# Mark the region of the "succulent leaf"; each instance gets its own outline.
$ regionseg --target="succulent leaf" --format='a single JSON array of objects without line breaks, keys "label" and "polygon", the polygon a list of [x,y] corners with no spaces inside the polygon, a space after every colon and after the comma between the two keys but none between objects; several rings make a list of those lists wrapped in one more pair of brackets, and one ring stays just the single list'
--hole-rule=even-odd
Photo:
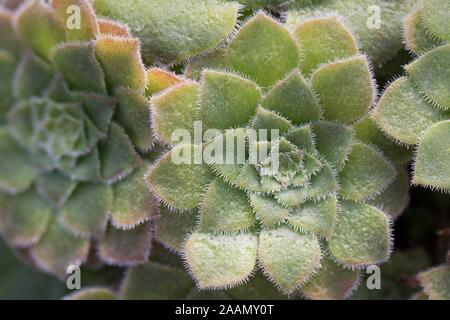
[{"label": "succulent leaf", "polygon": [[450,300],[450,269],[448,265],[443,265],[423,272],[418,275],[419,281],[428,297],[433,300]]},{"label": "succulent leaf", "polygon": [[32,190],[16,195],[9,195],[0,193],[0,229],[4,237],[13,245],[21,247],[25,247],[37,244],[45,232],[54,214],[52,207],[35,192]]},{"label": "succulent leaf", "polygon": [[15,27],[23,41],[39,56],[49,62],[52,58],[52,49],[57,45],[66,40],[66,35],[64,27],[56,12],[52,10],[51,6],[42,0],[35,0],[27,2],[21,6],[15,16],[14,21]]},{"label": "succulent leaf", "polygon": [[360,272],[356,270],[345,269],[338,265],[329,258],[325,258],[322,263],[322,267],[302,289],[302,293],[309,299],[320,300],[339,300],[347,298],[352,292],[358,284],[360,277]]},{"label": "succulent leaf", "polygon": [[237,19],[239,6],[236,2],[209,1],[195,0],[187,2],[183,0],[157,0],[150,3],[145,0],[134,1],[130,3],[117,0],[94,0],[94,8],[98,14],[119,21],[128,25],[133,35],[139,38],[142,42],[142,47],[145,58],[149,65],[154,62],[170,63],[176,61],[180,61],[200,54],[215,47],[232,32]]},{"label": "succulent leaf", "polygon": [[36,177],[36,174],[26,152],[17,145],[10,133],[6,128],[0,128],[0,149],[2,156],[2,160],[0,163],[0,189],[9,192],[15,193],[26,190],[33,182]]},{"label": "succulent leaf", "polygon": [[[312,75],[312,84],[315,91],[317,92],[324,107],[324,117],[328,120],[335,120],[344,123],[348,123],[361,118],[367,113],[372,104],[373,98],[373,85],[370,72],[369,67],[365,58],[361,56],[357,56],[327,64],[317,69]],[[348,95],[351,90],[352,94]]]},{"label": "succulent leaf", "polygon": [[61,278],[66,276],[66,270],[69,265],[79,265],[86,261],[89,251],[90,244],[88,239],[80,238],[73,235],[57,223],[56,220],[52,219],[46,232],[42,237],[42,238],[31,250],[31,255],[39,267],[46,271],[54,274]]},{"label": "succulent leaf", "polygon": [[189,267],[190,271],[193,275],[199,288],[219,288],[235,286],[246,281],[252,273],[255,266],[257,253],[257,237],[249,234],[229,235],[211,235],[203,233],[193,233],[186,241],[184,257]]},{"label": "succulent leaf", "polygon": [[405,68],[413,82],[425,96],[429,98],[431,102],[446,110],[450,108],[450,94],[448,91],[450,84],[450,70],[440,67],[447,64],[450,53],[450,45],[446,45],[437,48],[425,54],[407,66]]},{"label": "succulent leaf", "polygon": [[309,279],[320,265],[321,255],[321,251],[319,242],[315,236],[299,234],[284,228],[274,230],[267,230],[262,232],[259,238],[258,253],[258,259],[264,271],[280,290],[286,293],[291,293]]},{"label": "succulent leaf", "polygon": [[111,225],[108,226],[104,235],[99,244],[99,255],[102,259],[104,261],[111,265],[128,266],[132,266],[144,263],[148,260],[151,248],[152,232],[150,223],[147,222],[137,226],[130,230],[124,230],[118,229]]},{"label": "succulent leaf", "polygon": [[390,135],[402,143],[411,144],[419,143],[419,139],[424,130],[443,119],[443,114],[439,110],[428,103],[415,89],[409,78],[403,77],[395,81],[387,90],[381,99],[377,107],[372,114],[374,119],[381,128]]},{"label": "succulent leaf", "polygon": [[[362,143],[354,143],[348,157],[348,161],[344,169],[340,175],[340,192],[343,198],[355,201],[359,201],[370,198],[384,190],[388,184],[389,186],[397,174],[395,167],[378,152],[371,147]],[[368,162],[373,164],[369,167],[365,166]]]},{"label": "succulent leaf", "polygon": [[355,55],[358,50],[356,41],[350,31],[341,23],[337,17],[331,17],[322,19],[310,19],[298,25],[294,33],[298,38],[305,52],[303,61],[301,64],[301,69],[305,75],[309,75],[316,69],[323,64],[340,59],[346,58]]},{"label": "succulent leaf", "polygon": [[448,2],[440,0],[425,0],[423,3],[424,18],[424,22],[426,26],[434,36],[446,41],[450,41],[450,31],[449,33],[450,25],[450,21],[448,18],[448,13],[450,10],[450,6]]},{"label": "succulent leaf", "polygon": [[143,265],[131,268],[127,272],[122,290],[122,295],[124,299],[131,300],[153,300],[180,299],[185,297],[193,287],[192,282],[186,274],[181,270],[168,266],[153,262],[151,262]]},{"label": "succulent leaf", "polygon": [[415,163],[413,183],[429,186],[440,189],[446,190],[450,190],[450,160],[449,156],[450,144],[450,120],[439,122],[426,130],[421,138]]},{"label": "succulent leaf", "polygon": [[93,235],[99,237],[105,232],[107,223],[108,215],[111,210],[112,202],[112,191],[110,187],[102,184],[85,183],[78,185],[71,195],[68,201],[62,206],[59,217],[60,221],[68,230],[73,231],[75,235],[81,235],[86,236]]},{"label": "succulent leaf", "polygon": [[334,233],[328,242],[331,253],[338,263],[348,266],[355,267],[361,267],[386,261],[389,257],[391,248],[390,243],[389,221],[387,217],[383,212],[372,206],[365,204],[344,201],[340,204],[341,208]]}]

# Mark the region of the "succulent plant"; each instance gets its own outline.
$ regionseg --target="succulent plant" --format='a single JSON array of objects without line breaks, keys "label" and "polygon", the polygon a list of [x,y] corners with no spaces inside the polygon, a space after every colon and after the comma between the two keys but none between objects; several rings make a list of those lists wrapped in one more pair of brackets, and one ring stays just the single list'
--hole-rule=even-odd
[{"label": "succulent plant", "polygon": [[[293,295],[299,287],[307,298],[342,298],[347,296],[358,282],[360,268],[388,260],[392,244],[389,211],[396,215],[403,209],[407,200],[408,179],[401,165],[410,159],[407,150],[396,147],[381,134],[367,114],[376,98],[376,89],[368,59],[358,51],[355,37],[336,16],[304,21],[291,33],[279,22],[260,12],[244,24],[229,43],[219,51],[190,64],[186,74],[197,79],[181,81],[151,99],[152,121],[155,139],[171,148],[148,171],[146,180],[153,194],[165,205],[155,223],[155,238],[169,248],[182,253],[189,272],[200,289],[218,289],[231,288],[246,282],[259,267],[269,280],[284,293]],[[223,141],[243,144],[247,153],[244,158],[232,157],[228,163],[221,162],[224,155],[229,153]],[[279,170],[270,170],[274,160],[271,156],[255,159],[249,155],[266,148],[279,155]],[[278,130],[279,135],[258,136],[251,140],[247,130]],[[172,140],[177,129],[194,138],[195,142]],[[201,122],[203,131],[198,132],[197,120]],[[175,161],[179,156],[185,160],[180,164]],[[210,155],[202,162],[201,155]]]},{"label": "succulent plant", "polygon": [[236,2],[226,2],[219,0],[192,0],[188,1],[182,0],[155,0],[151,1],[143,0],[126,1],[118,0],[95,0],[93,4],[98,14],[119,21],[128,25],[133,35],[141,39],[143,57],[147,64],[160,63],[172,63],[181,62],[216,48],[227,37],[232,34],[239,15],[240,5]]},{"label": "succulent plant", "polygon": [[[337,14],[341,16],[358,38],[362,51],[369,55],[377,67],[392,59],[402,47],[401,34],[402,27],[401,22],[403,17],[409,13],[419,1],[417,0],[396,0],[392,1],[380,0],[348,0],[344,1],[336,0],[295,0],[288,3],[287,22],[288,26],[295,28],[298,23],[306,19],[327,16],[331,14]],[[379,24],[373,19],[379,19]]]},{"label": "succulent plant", "polygon": [[[84,263],[90,252],[96,251],[105,263],[120,265],[134,265],[148,260],[151,238],[151,220],[158,210],[157,201],[148,193],[142,177],[147,167],[154,144],[148,123],[150,117],[146,95],[163,86],[168,76],[158,69],[146,70],[141,60],[139,40],[130,36],[127,27],[111,20],[97,19],[88,0],[53,0],[50,4],[41,0],[30,0],[25,2],[14,12],[1,8],[0,60],[2,100],[0,121],[0,232],[11,246],[26,253],[39,267],[60,277],[65,277],[67,265]],[[69,10],[71,6],[78,8],[81,21],[78,27]]]},{"label": "succulent plant", "polygon": [[426,298],[433,300],[450,300],[450,266],[447,264],[445,264],[440,266],[432,268],[426,271],[420,273],[418,276],[420,283],[423,288]]},{"label": "succulent plant", "polygon": [[409,15],[405,20],[405,39],[407,47],[419,57],[405,67],[406,75],[397,79],[391,83],[385,91],[373,113],[372,117],[385,134],[397,143],[412,147],[417,146],[413,169],[413,184],[419,185],[446,192],[450,192],[450,99],[449,91],[450,83],[450,72],[448,61],[450,57],[450,45],[446,44],[450,39],[450,18],[448,14],[450,7],[448,1],[430,0],[425,0],[422,6]]},{"label": "succulent plant", "polygon": [[416,276],[418,272],[430,265],[430,260],[424,248],[414,248],[416,249],[400,250],[396,250],[392,255],[390,261],[381,267],[381,290],[371,290],[365,286],[360,286],[351,299],[366,300],[375,300],[379,299],[388,300],[401,300],[410,299],[419,286]]}]

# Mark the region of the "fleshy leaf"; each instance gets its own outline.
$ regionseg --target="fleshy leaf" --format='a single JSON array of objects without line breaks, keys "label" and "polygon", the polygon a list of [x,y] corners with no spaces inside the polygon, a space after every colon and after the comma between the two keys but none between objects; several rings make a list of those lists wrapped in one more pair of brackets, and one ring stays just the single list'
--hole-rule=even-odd
[{"label": "fleshy leaf", "polygon": [[409,179],[408,172],[403,168],[396,168],[399,174],[392,184],[382,193],[374,199],[367,203],[370,204],[381,209],[391,215],[392,219],[396,219],[403,211],[408,205],[410,200],[409,189]]},{"label": "fleshy leaf", "polygon": [[409,50],[418,55],[422,55],[432,48],[437,46],[441,43],[435,37],[431,37],[424,23],[423,19],[422,8],[418,8],[406,17],[404,21],[404,36],[406,44]]},{"label": "fleshy leaf", "polygon": [[123,298],[127,300],[152,300],[183,299],[193,287],[192,281],[184,271],[173,267],[160,264],[158,263],[150,262],[143,265],[135,267],[129,269],[124,279],[122,293]]},{"label": "fleshy leaf", "polygon": [[237,287],[226,290],[226,294],[234,300],[246,300],[250,299],[255,300],[285,300],[286,296],[284,295],[271,284],[265,277],[261,271],[257,271],[255,275],[246,283]]},{"label": "fleshy leaf", "polygon": [[304,231],[309,232],[329,238],[332,234],[334,225],[336,220],[337,208],[337,202],[336,195],[331,195],[322,200],[306,202],[299,208],[294,211],[288,218],[288,223],[295,228]]},{"label": "fleshy leaf", "polygon": [[335,175],[333,171],[329,165],[325,165],[317,174],[311,177],[310,183],[307,190],[307,195],[306,195],[308,199],[319,199],[329,195],[337,191],[338,187],[338,184],[336,180]]},{"label": "fleshy leaf", "polygon": [[424,272],[420,273],[418,276],[420,283],[424,289],[425,293],[433,300],[450,300],[450,267],[447,265],[441,265],[443,266],[436,267]]},{"label": "fleshy leaf", "polygon": [[305,202],[307,193],[307,191],[305,187],[291,187],[289,188],[276,193],[275,197],[280,204],[287,207],[292,208],[296,208],[298,207]]},{"label": "fleshy leaf", "polygon": [[184,0],[157,0],[150,2],[143,0],[136,0],[131,3],[118,0],[96,0],[94,6],[98,14],[120,21],[129,25],[132,33],[142,41],[143,53],[148,64],[155,62],[169,63],[186,59],[199,54],[216,46],[233,31],[238,15],[238,4],[213,0],[206,2],[202,0],[192,0],[188,2]]},{"label": "fleshy leaf", "polygon": [[221,232],[225,233],[236,232],[248,229],[255,224],[256,220],[249,202],[245,193],[231,187],[220,178],[215,178],[208,187],[202,201],[200,212],[199,226],[202,231],[209,232]]},{"label": "fleshy leaf", "polygon": [[14,16],[13,11],[9,10],[5,10],[5,7],[7,7],[8,3],[2,2],[3,7],[0,11],[0,48],[4,50],[9,52],[12,56],[18,58],[23,50],[23,45],[18,37],[17,33],[14,30]]},{"label": "fleshy leaf", "polygon": [[21,6],[15,15],[15,25],[16,29],[26,44],[38,55],[42,58],[48,61],[51,59],[52,53],[52,49],[58,44],[66,40],[65,32],[63,24],[57,15],[47,3],[42,0],[32,0]]},{"label": "fleshy leaf", "polygon": [[219,288],[232,287],[245,281],[251,274],[255,266],[257,251],[257,237],[250,234],[228,235],[212,235],[201,233],[193,233],[187,240],[185,248],[185,259],[190,271],[194,277],[198,287],[202,289],[211,288]]},{"label": "fleshy leaf", "polygon": [[123,87],[119,87],[115,92],[115,96],[117,99],[117,107],[115,113],[115,120],[123,127],[138,150],[145,153],[147,151],[151,149],[153,142],[151,130],[149,125],[150,121],[149,101],[147,99],[140,91]]},{"label": "fleshy leaf", "polygon": [[446,41],[450,41],[450,20],[448,17],[448,12],[450,12],[450,2],[443,0],[424,0],[423,3],[423,16],[424,22],[426,26],[431,32],[435,36]]},{"label": "fleshy leaf", "polygon": [[101,180],[101,166],[99,152],[96,146],[88,155],[78,158],[74,166],[64,166],[60,168],[65,174],[71,177],[71,179],[79,181],[86,181]]},{"label": "fleshy leaf", "polygon": [[100,144],[99,153],[101,161],[101,171],[103,180],[110,182],[117,181],[131,173],[133,169],[139,165],[142,161],[134,149],[129,138],[121,127],[114,123],[112,123],[109,131],[108,138],[105,143]]},{"label": "fleshy leaf", "polygon": [[88,239],[79,238],[74,236],[67,231],[54,220],[52,220],[48,229],[38,244],[31,249],[32,256],[40,268],[46,271],[54,274],[61,278],[65,277],[67,269],[70,265],[79,265],[86,261],[89,251],[90,244]]},{"label": "fleshy leaf", "polygon": [[224,129],[241,127],[247,123],[255,113],[256,109],[261,98],[261,91],[257,85],[251,81],[239,76],[230,73],[207,70],[203,72],[200,107],[199,114],[205,128]]},{"label": "fleshy leaf", "polygon": [[448,89],[450,86],[450,70],[441,66],[447,66],[448,58],[450,55],[450,45],[445,45],[432,50],[405,67],[412,81],[433,103],[446,110],[450,108],[450,93]]},{"label": "fleshy leaf", "polygon": [[450,160],[449,156],[450,144],[450,120],[437,123],[428,129],[424,134],[420,141],[415,164],[413,181],[415,184],[419,184],[445,190],[450,190]]},{"label": "fleshy leaf", "polygon": [[[0,77],[0,95],[2,98],[0,101],[0,124],[4,124],[6,115],[14,101],[14,96],[13,96],[11,79],[13,79],[14,73],[16,69],[16,60],[14,56],[9,52],[0,48],[0,70],[2,70]],[[3,28],[1,12],[0,13],[0,29]]]},{"label": "fleshy leaf", "polygon": [[339,264],[355,267],[360,267],[383,262],[389,258],[391,247],[390,230],[389,221],[387,217],[383,212],[372,206],[365,204],[342,201],[341,207],[333,236],[329,239],[328,243],[330,251]]},{"label": "fleshy leaf", "polygon": [[[361,51],[367,53],[375,63],[382,64],[392,58],[403,47],[401,34],[402,18],[412,10],[413,10],[417,3],[416,1],[362,0],[328,0],[324,1],[308,0],[287,1],[288,8],[287,21],[288,27],[294,29],[301,23],[308,19],[320,17],[328,17],[337,15],[345,20],[345,23],[357,38]],[[378,13],[382,15],[378,21]]]},{"label": "fleshy leaf", "polygon": [[142,166],[124,179],[113,185],[113,201],[111,211],[111,223],[116,227],[122,229],[131,229],[140,224],[148,220],[158,212],[158,206],[157,201],[151,193],[149,192],[144,179],[144,174],[146,170],[146,166]]},{"label": "fleshy leaf", "polygon": [[[172,207],[179,209],[186,210],[195,208],[200,204],[203,191],[206,185],[212,181],[213,177],[208,167],[203,164],[194,164],[194,154],[201,151],[201,147],[192,145],[179,145],[166,154],[148,173],[146,179],[149,186],[156,194],[158,199]],[[174,155],[183,155],[185,151],[191,153],[187,158],[191,164],[176,164],[173,160]]]},{"label": "fleshy leaf", "polygon": [[184,213],[172,212],[164,207],[160,209],[160,215],[155,220],[155,239],[160,242],[165,246],[171,249],[179,252],[182,251],[186,236],[192,232],[197,226],[197,211]]},{"label": "fleshy leaf", "polygon": [[82,102],[83,109],[89,117],[95,126],[103,133],[107,133],[110,123],[115,107],[115,99],[111,97],[105,95],[88,93],[75,93],[74,96],[78,101]]},{"label": "fleshy leaf", "polygon": [[106,36],[114,36],[123,37],[127,38],[131,36],[130,32],[127,26],[116,21],[110,20],[111,19],[99,18],[101,19],[97,19],[99,31],[100,34]]},{"label": "fleshy leaf", "polygon": [[410,161],[413,155],[412,149],[408,149],[408,148],[404,146],[400,146],[394,142],[388,139],[384,133],[378,128],[374,120],[370,117],[366,117],[356,123],[353,127],[355,131],[356,137],[358,139],[365,143],[379,147],[387,157],[395,162],[395,163],[404,164]]},{"label": "fleshy leaf", "polygon": [[347,123],[357,120],[367,113],[372,104],[374,96],[374,91],[371,73],[365,56],[356,56],[347,59],[327,64],[316,70],[312,75],[311,81],[314,89],[318,94],[322,105],[324,109],[324,117],[328,120],[336,120],[340,122]]},{"label": "fleshy leaf", "polygon": [[304,59],[301,64],[301,69],[305,76],[309,74],[319,66],[328,62],[349,57],[357,53],[358,49],[356,41],[350,31],[339,21],[337,17],[327,17],[329,18],[311,19],[299,24],[295,31],[295,34],[305,52]]},{"label": "fleshy leaf", "polygon": [[132,38],[110,37],[103,36],[96,41],[96,56],[102,67],[105,75],[107,88],[111,94],[117,87],[124,86],[144,92],[146,84],[146,76],[140,53],[140,44],[138,40]]},{"label": "fleshy leaf", "polygon": [[360,277],[360,273],[358,270],[344,269],[328,258],[322,259],[322,268],[311,278],[309,282],[302,287],[302,292],[308,299],[321,300],[340,300],[345,299],[350,295],[357,285]]},{"label": "fleshy leaf", "polygon": [[290,121],[272,111],[269,111],[259,106],[257,109],[256,115],[252,121],[252,129],[258,130],[263,129],[268,130],[267,134],[269,142],[272,138],[271,129],[279,130],[279,136],[280,136],[288,132],[293,127]]},{"label": "fleshy leaf", "polygon": [[321,117],[321,108],[314,94],[306,81],[303,77],[298,69],[296,69],[288,76],[269,91],[262,104],[265,109],[276,111],[294,123],[292,124],[298,124],[305,123],[317,120]]},{"label": "fleshy leaf", "polygon": [[13,138],[8,130],[4,127],[0,127],[0,189],[8,192],[15,193],[26,190],[33,182],[36,176],[28,154],[18,146],[17,142]]},{"label": "fleshy leaf", "polygon": [[64,300],[74,300],[78,301],[87,300],[96,300],[94,301],[103,300],[118,300],[117,296],[114,292],[109,289],[103,288],[87,288],[89,289],[84,289],[76,292],[65,297],[64,296]]},{"label": "fleshy leaf", "polygon": [[351,145],[353,138],[353,133],[351,128],[342,126],[335,123],[320,122],[312,125],[313,131],[316,138],[316,147],[320,155],[324,157],[327,161],[337,169],[341,170],[344,166],[345,161],[351,149]]},{"label": "fleshy leaf", "polygon": [[314,137],[311,126],[307,124],[306,126],[293,128],[285,137],[288,141],[292,143],[301,149],[311,154],[315,154],[316,153]]},{"label": "fleshy leaf", "polygon": [[377,125],[381,127],[386,134],[393,137],[399,141],[408,144],[417,144],[422,133],[426,129],[443,118],[442,114],[439,110],[428,103],[417,91],[409,78],[402,77],[391,84],[380,100],[372,115]]},{"label": "fleshy leaf", "polygon": [[56,171],[54,171],[38,175],[36,182],[36,186],[39,194],[44,197],[48,200],[52,202],[56,206],[60,206],[67,200],[74,190],[77,184],[76,182],[65,176]]},{"label": "fleshy leaf", "polygon": [[25,247],[35,244],[39,241],[46,230],[53,214],[53,210],[49,203],[42,199],[34,190],[30,190],[17,195],[8,195],[0,192],[0,229],[4,237],[14,246]]},{"label": "fleshy leaf", "polygon": [[81,91],[102,94],[106,94],[106,88],[105,79],[102,68],[96,58],[95,51],[95,44],[91,42],[86,42],[82,43],[76,42],[68,42],[57,47],[54,51],[53,60],[57,70],[61,72],[70,89],[77,91]]},{"label": "fleshy leaf", "polygon": [[146,93],[145,91],[146,96],[151,96],[164,90],[174,85],[183,81],[182,79],[175,74],[165,70],[158,68],[152,68],[147,71],[147,80]]},{"label": "fleshy leaf", "polygon": [[262,190],[262,186],[260,181],[260,177],[255,167],[249,164],[245,164],[242,169],[240,174],[235,182],[235,185],[239,188],[243,190],[254,192],[261,192]]},{"label": "fleshy leaf", "polygon": [[226,60],[228,65],[236,71],[248,76],[257,82],[261,87],[268,87],[275,84],[278,80],[283,78],[287,74],[292,71],[299,65],[301,55],[299,45],[294,37],[281,24],[262,13],[259,13],[246,23],[239,31],[228,47],[226,53]]},{"label": "fleshy leaf", "polygon": [[74,232],[75,235],[87,237],[91,235],[98,237],[102,235],[105,232],[107,223],[108,215],[111,209],[112,203],[112,191],[110,187],[102,184],[86,183],[82,184],[79,184],[75,190],[60,211],[59,221],[70,231]]},{"label": "fleshy leaf", "polygon": [[102,260],[111,265],[128,266],[132,266],[146,262],[150,254],[152,235],[151,227],[150,223],[144,223],[130,230],[120,230],[111,225],[108,225],[106,233],[99,243],[98,253]]},{"label": "fleshy leaf", "polygon": [[257,219],[260,221],[265,228],[269,228],[277,225],[284,221],[289,214],[289,209],[283,207],[272,197],[254,194],[250,196],[251,205],[255,211]]},{"label": "fleshy leaf", "polygon": [[352,147],[352,149],[345,167],[340,174],[340,194],[346,199],[357,201],[366,199],[378,194],[390,185],[397,175],[397,171],[391,162],[383,157],[378,151],[371,147],[362,143],[355,143]]},{"label": "fleshy leaf", "polygon": [[284,293],[289,294],[305,283],[315,272],[320,267],[321,251],[319,242],[315,236],[309,235],[303,235],[284,228],[273,230],[265,230],[261,232],[259,241],[258,252],[258,258],[265,273],[276,286]]},{"label": "fleshy leaf", "polygon": [[185,129],[192,134],[200,91],[200,86],[193,82],[184,82],[177,85],[171,89],[153,97],[151,101],[152,107],[152,125],[159,140],[167,144],[172,144],[177,141],[172,141],[172,134],[178,129]]},{"label": "fleshy leaf", "polygon": [[[98,33],[98,27],[96,18],[92,7],[90,1],[86,0],[53,0],[52,5],[60,19],[65,23],[66,38],[71,41],[77,40],[84,41],[94,39]],[[74,15],[78,15],[75,19]],[[79,22],[79,25],[76,23]]]},{"label": "fleshy leaf", "polygon": [[13,91],[15,98],[28,98],[32,96],[40,96],[50,83],[53,77],[51,67],[39,57],[30,53],[24,55],[14,75],[13,82]]}]

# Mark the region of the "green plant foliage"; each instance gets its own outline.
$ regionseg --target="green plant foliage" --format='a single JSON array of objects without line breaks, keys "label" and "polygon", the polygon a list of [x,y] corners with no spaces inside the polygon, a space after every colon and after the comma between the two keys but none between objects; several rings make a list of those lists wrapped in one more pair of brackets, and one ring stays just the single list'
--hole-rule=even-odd
[{"label": "green plant foliage", "polygon": [[[383,262],[389,258],[391,247],[390,219],[383,210],[399,215],[407,201],[408,182],[400,166],[410,159],[405,150],[397,150],[372,123],[364,123],[376,95],[372,73],[365,56],[357,53],[357,45],[350,31],[335,17],[303,21],[292,33],[284,25],[262,13],[258,13],[244,24],[225,48],[189,65],[186,72],[196,80],[173,86],[150,100],[156,140],[174,146],[152,166],[145,177],[151,191],[167,207],[155,221],[156,239],[166,246],[181,253],[199,289],[223,289],[232,296],[242,297],[246,289],[264,287],[261,272],[283,293],[293,297],[300,291],[314,299],[341,299],[348,296],[358,281],[358,272],[349,270]],[[194,133],[194,121],[201,121],[207,141],[172,141],[172,131],[178,127]],[[240,163],[235,153],[228,164],[219,159],[228,152],[215,148],[228,140],[245,145],[245,156]],[[260,150],[265,147],[279,149],[279,169],[270,172],[271,158],[266,156],[254,161],[250,150]],[[279,129],[280,136],[259,136],[256,140],[248,138],[246,129]],[[403,200],[399,206],[384,192],[391,186]],[[173,160],[180,156],[187,161],[179,164]],[[212,155],[206,160],[196,158],[202,154]],[[335,37],[330,36],[332,30],[338,31]]]},{"label": "green plant foliage", "polygon": [[[262,274],[258,272],[250,281],[243,285],[226,291],[200,291],[196,288],[194,283],[183,269],[183,265],[180,262],[180,257],[176,254],[168,252],[158,243],[154,241],[153,246],[152,261],[142,265],[129,268],[122,279],[119,287],[106,284],[101,286],[92,286],[89,282],[86,288],[64,297],[69,300],[101,300],[106,299],[137,300],[163,300],[167,299],[186,300],[238,300],[242,299],[265,300],[269,299],[282,300],[287,298],[267,282]],[[301,298],[297,292],[292,298]]]},{"label": "green plant foliage", "polygon": [[449,153],[450,121],[450,97],[448,91],[450,84],[450,73],[448,67],[448,60],[450,56],[450,46],[445,44],[447,40],[446,35],[437,25],[447,25],[450,20],[448,14],[441,14],[448,5],[447,1],[431,1],[425,0],[422,6],[405,19],[405,39],[407,47],[419,57],[405,67],[407,75],[396,80],[385,91],[372,115],[372,117],[385,134],[401,144],[411,147],[417,146],[414,167],[413,183],[445,192],[450,192],[450,158]]},{"label": "green plant foliage", "polygon": [[424,292],[428,297],[429,299],[436,300],[450,300],[450,267],[447,265],[442,265],[423,272],[418,275],[420,283],[423,288]]},{"label": "green plant foliage", "polygon": [[142,42],[143,56],[147,63],[161,62],[165,63],[179,61],[198,55],[219,45],[223,39],[232,33],[238,18],[239,5],[235,2],[226,2],[215,0],[206,1],[200,0],[156,0],[152,1],[140,0],[130,2],[117,0],[94,0],[95,11],[100,15],[117,20],[128,25],[133,35],[139,38]]},{"label": "green plant foliage", "polygon": [[352,297],[352,299],[363,300],[382,299],[391,300],[410,299],[412,295],[417,289],[417,283],[416,276],[418,272],[426,268],[430,263],[430,262],[424,249],[411,249],[410,250],[400,251],[395,251],[392,256],[389,262],[382,266],[381,267],[381,290],[371,290],[366,287],[368,286],[361,285]]},{"label": "green plant foliage", "polygon": [[[26,248],[38,267],[63,278],[69,264],[81,264],[87,260],[90,251],[97,250],[104,261],[114,265],[132,265],[147,261],[152,237],[150,221],[158,211],[158,203],[148,192],[142,177],[148,166],[147,157],[154,144],[149,126],[150,114],[145,90],[159,91],[170,85],[163,80],[173,75],[160,69],[146,71],[141,60],[139,40],[130,36],[126,27],[117,23],[97,18],[90,3],[84,0],[55,0],[50,3],[40,0],[25,1],[15,12],[1,8],[0,64],[2,89],[6,93],[1,105],[0,149],[0,231],[7,242],[18,250]],[[69,28],[66,13],[69,5],[79,6],[83,23],[80,29]],[[147,74],[153,84],[147,89]]]},{"label": "green plant foliage", "polygon": [[[287,23],[290,28],[296,28],[298,23],[310,18],[314,18],[328,16],[331,14],[337,14],[342,17],[359,40],[362,51],[368,54],[376,64],[378,66],[390,60],[402,48],[402,38],[401,34],[402,26],[402,18],[410,12],[418,1],[416,0],[396,0],[392,1],[380,0],[349,0],[345,1],[335,0],[297,0],[288,2],[288,12]],[[374,20],[379,13],[380,23],[378,27]]]},{"label": "green plant foliage", "polygon": [[14,255],[8,247],[0,240],[0,262],[1,266],[0,285],[0,299],[4,300],[15,299],[25,300],[30,299],[59,299],[64,292],[64,285],[49,275],[44,274],[36,270],[31,269],[16,257]]}]

